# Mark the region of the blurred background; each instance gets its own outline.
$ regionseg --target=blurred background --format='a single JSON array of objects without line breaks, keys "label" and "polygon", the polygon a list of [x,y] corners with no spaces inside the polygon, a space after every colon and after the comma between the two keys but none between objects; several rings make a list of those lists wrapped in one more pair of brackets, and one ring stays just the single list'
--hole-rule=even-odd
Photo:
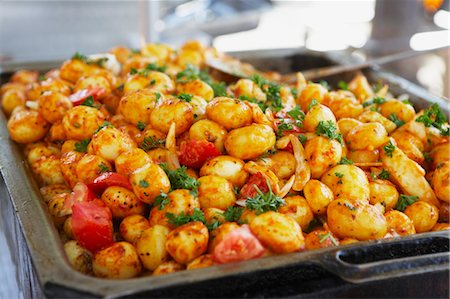
[{"label": "blurred background", "polygon": [[[348,50],[352,54],[365,58],[413,49],[419,51],[448,45],[450,37],[449,30],[450,25],[449,0],[364,0],[342,1],[337,0],[291,1],[267,0],[184,0],[151,1],[0,1],[0,61],[19,61],[65,59],[77,51],[87,54],[104,51],[118,44],[138,48],[145,42],[163,42],[177,46],[189,39],[200,39],[203,43],[213,45],[222,51],[232,52],[259,49],[302,48],[318,51]],[[425,87],[434,93],[449,97],[449,48],[391,64],[385,68]]]}]

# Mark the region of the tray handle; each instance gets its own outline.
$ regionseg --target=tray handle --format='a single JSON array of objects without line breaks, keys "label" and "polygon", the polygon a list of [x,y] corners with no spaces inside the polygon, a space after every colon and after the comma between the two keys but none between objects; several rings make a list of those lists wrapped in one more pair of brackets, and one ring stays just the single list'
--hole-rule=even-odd
[{"label": "tray handle", "polygon": [[[372,244],[365,247],[360,247],[356,246],[342,249],[337,249],[322,256],[319,263],[322,267],[346,281],[353,283],[363,283],[378,280],[443,270],[448,270],[450,265],[449,236],[446,234],[435,237],[431,237],[418,239],[398,240],[392,242],[381,244]],[[387,247],[386,244],[392,245]]]}]

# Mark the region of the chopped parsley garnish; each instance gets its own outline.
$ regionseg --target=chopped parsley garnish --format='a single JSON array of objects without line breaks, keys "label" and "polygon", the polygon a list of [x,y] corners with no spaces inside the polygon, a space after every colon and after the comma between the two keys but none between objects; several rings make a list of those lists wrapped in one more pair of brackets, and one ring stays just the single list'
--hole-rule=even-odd
[{"label": "chopped parsley garnish", "polygon": [[425,152],[423,154],[425,161],[429,162],[433,162],[433,159],[430,154],[431,153]]},{"label": "chopped parsley garnish", "polygon": [[166,193],[162,193],[156,197],[154,201],[153,206],[155,207],[157,206],[159,210],[160,210],[164,209],[165,205],[167,205],[170,201],[167,194]]},{"label": "chopped parsley garnish", "polygon": [[330,240],[336,247],[337,245],[338,247],[339,243],[329,231],[328,233],[322,234],[319,235],[319,243],[322,243],[326,241],[326,240]]},{"label": "chopped parsley garnish", "polygon": [[199,221],[205,223],[205,220],[203,212],[199,209],[195,208],[193,213],[190,215],[186,214],[182,212],[178,215],[170,213],[166,213],[165,215],[169,223],[170,223],[177,227],[186,224],[190,222]]},{"label": "chopped parsley garnish", "polygon": [[340,179],[344,177],[344,174],[337,172],[334,173],[336,177],[340,178]]},{"label": "chopped parsley garnish", "polygon": [[409,196],[402,194],[401,194],[397,203],[395,209],[403,212],[408,206],[413,204],[414,203],[418,200],[418,196]]},{"label": "chopped parsley garnish", "polygon": [[370,100],[366,101],[362,103],[364,108],[365,107],[366,107],[373,104],[378,104],[378,105],[382,104],[386,102],[386,99],[381,97],[377,97],[379,96],[375,97]]},{"label": "chopped parsley garnish", "polygon": [[47,79],[46,76],[41,74],[40,76],[39,74],[38,81],[41,81],[39,82],[44,81]]},{"label": "chopped parsley garnish", "polygon": [[313,107],[319,104],[319,103],[316,99],[312,99],[309,105],[308,104],[308,109],[307,109],[308,111]]},{"label": "chopped parsley garnish", "polygon": [[441,135],[448,136],[450,135],[450,129],[447,127],[445,127],[445,122],[446,124],[447,119],[446,115],[442,112],[437,103],[434,103],[432,106],[425,110],[423,114],[416,119],[416,122],[420,122],[424,124],[427,128],[432,126],[440,130]]},{"label": "chopped parsley garnish", "polygon": [[155,148],[163,148],[165,143],[165,139],[159,139],[152,137],[145,137],[143,141],[139,147],[145,151],[148,151]]},{"label": "chopped parsley garnish", "polygon": [[99,169],[100,173],[102,173],[110,171],[109,167],[103,162],[102,161],[99,165]]},{"label": "chopped parsley garnish", "polygon": [[227,88],[226,84],[223,82],[218,83],[214,82],[212,83],[210,83],[210,85],[212,88],[214,92],[214,97],[218,97],[227,96],[226,88]]},{"label": "chopped parsley garnish", "polygon": [[322,80],[318,83],[323,86],[328,90],[332,89],[331,88],[331,87],[327,81],[323,80]]},{"label": "chopped parsley garnish", "polygon": [[306,136],[302,134],[298,134],[297,136],[299,140],[302,144],[305,144],[307,142],[307,138]]},{"label": "chopped parsley garnish", "polygon": [[72,57],[71,59],[74,60],[80,60],[86,63],[88,61],[88,57],[78,52],[76,52]]},{"label": "chopped parsley garnish", "polygon": [[260,189],[255,185],[254,186],[258,194],[254,197],[246,199],[246,208],[250,210],[254,210],[257,215],[269,211],[277,211],[281,206],[285,204],[284,200],[278,196],[273,193],[269,182],[266,182],[270,190],[266,193],[262,193]]},{"label": "chopped parsley garnish", "polygon": [[378,176],[379,180],[380,179],[388,180],[390,178],[390,174],[389,171],[388,171],[384,169],[383,168],[381,172]]},{"label": "chopped parsley garnish", "polygon": [[139,182],[139,186],[145,188],[149,187],[149,183],[145,180],[140,180]]},{"label": "chopped parsley garnish", "polygon": [[392,157],[393,155],[394,149],[395,151],[395,146],[393,145],[391,141],[389,141],[389,143],[384,146],[383,147],[384,152],[385,152],[388,157]]},{"label": "chopped parsley garnish", "polygon": [[90,140],[86,139],[84,139],[80,141],[75,143],[74,148],[74,150],[78,152],[85,153],[90,142]]},{"label": "chopped parsley garnish", "polygon": [[97,128],[97,130],[93,133],[95,134],[99,132],[101,130],[106,127],[113,127],[113,125],[109,122],[105,121],[107,122],[105,122]]},{"label": "chopped parsley garnish", "polygon": [[291,87],[291,92],[294,98],[297,98],[298,96],[298,89],[293,87],[292,89]]},{"label": "chopped parsley garnish", "polygon": [[283,136],[283,132],[288,131],[292,131],[293,129],[293,125],[289,123],[283,121],[276,127],[278,128],[278,132],[277,133],[278,137],[282,137]]},{"label": "chopped parsley garnish", "polygon": [[404,99],[403,101],[402,99],[402,103],[406,103],[405,104],[413,106],[413,105],[408,99]]},{"label": "chopped parsley garnish", "polygon": [[146,125],[144,122],[138,121],[137,125],[135,126],[141,131],[143,131],[145,129]]},{"label": "chopped parsley garnish", "polygon": [[243,208],[241,207],[235,207],[229,206],[225,212],[224,213],[225,220],[229,222],[239,222],[241,216],[243,212]]},{"label": "chopped parsley garnish", "polygon": [[185,93],[182,93],[178,95],[177,98],[183,101],[187,102],[191,102],[193,97],[193,95]]},{"label": "chopped parsley garnish", "polygon": [[389,116],[389,120],[390,120],[395,123],[396,126],[399,127],[400,127],[406,123],[403,120],[399,119],[395,113],[391,113]]},{"label": "chopped parsley garnish", "polygon": [[330,138],[328,139],[333,139],[338,141],[342,144],[342,134],[337,132],[337,129],[334,124],[332,120],[327,120],[329,121],[319,121],[319,123],[316,128],[316,134],[320,136],[324,136]]},{"label": "chopped parsley garnish", "polygon": [[131,67],[130,70],[129,74],[131,75],[138,74],[138,70],[135,68]]},{"label": "chopped parsley garnish", "polygon": [[211,231],[219,227],[222,223],[220,221],[216,220],[210,223],[207,223],[205,224],[209,231]]},{"label": "chopped parsley garnish", "polygon": [[344,81],[339,81],[338,84],[338,88],[342,90],[349,90],[348,84]]},{"label": "chopped parsley garnish", "polygon": [[103,57],[98,59],[94,59],[94,60],[89,58],[85,55],[82,54],[78,52],[76,52],[72,57],[71,59],[74,60],[79,60],[87,64],[93,64],[97,65],[101,67],[108,59],[107,57]]},{"label": "chopped parsley garnish", "polygon": [[303,121],[305,117],[305,115],[303,111],[302,111],[298,105],[296,107],[286,113],[294,119],[296,120]]},{"label": "chopped parsley garnish", "polygon": [[342,157],[340,162],[339,163],[339,164],[346,165],[352,165],[353,163],[353,161],[352,160],[345,157]]},{"label": "chopped parsley garnish", "polygon": [[198,67],[191,65],[187,65],[185,69],[182,71],[176,74],[176,81],[182,83],[184,83],[198,79],[199,79],[209,84],[213,82],[207,71],[200,70]]},{"label": "chopped parsley garnish", "polygon": [[241,95],[240,97],[239,95],[239,100],[244,101],[248,101],[248,102],[257,104],[261,109],[263,111],[264,111],[269,107],[264,103],[266,102],[259,101],[255,98],[250,97],[245,95]]},{"label": "chopped parsley garnish", "polygon": [[356,210],[356,208],[352,205],[348,203],[344,203],[344,206],[348,208],[348,209],[352,211]]},{"label": "chopped parsley garnish", "polygon": [[147,66],[145,68],[146,71],[152,71],[165,72],[167,68],[165,65],[161,66],[159,66],[155,63],[149,63],[151,64],[147,64]]},{"label": "chopped parsley garnish", "polygon": [[94,100],[93,96],[89,96],[80,104],[83,106],[94,107],[95,109]]},{"label": "chopped parsley garnish", "polygon": [[187,174],[187,166],[181,166],[180,168],[173,170],[168,169],[167,164],[163,163],[160,165],[167,175],[170,181],[171,185],[171,190],[180,189],[186,189],[191,190],[192,195],[196,196],[198,192],[199,182],[195,178],[191,177]]},{"label": "chopped parsley garnish", "polygon": [[375,172],[372,172],[370,173],[370,177],[372,180],[376,180],[377,178],[377,176]]},{"label": "chopped parsley garnish", "polygon": [[281,85],[269,81],[257,74],[253,74],[250,78],[251,80],[257,84],[266,95],[267,97],[267,101],[269,105],[269,107],[273,108],[276,111],[280,111],[283,107],[283,105],[282,100],[280,95]]},{"label": "chopped parsley garnish", "polygon": [[157,101],[159,101],[161,97],[161,94],[158,92],[156,92],[154,93]]}]

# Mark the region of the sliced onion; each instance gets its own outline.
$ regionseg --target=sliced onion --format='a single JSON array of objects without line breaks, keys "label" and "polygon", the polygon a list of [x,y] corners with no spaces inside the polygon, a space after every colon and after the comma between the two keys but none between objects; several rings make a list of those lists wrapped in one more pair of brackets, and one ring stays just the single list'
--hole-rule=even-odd
[{"label": "sliced onion", "polygon": [[288,135],[292,145],[295,161],[296,159],[295,178],[294,183],[292,189],[296,191],[301,191],[310,179],[311,175],[310,168],[306,161],[304,148],[298,138],[292,134]]},{"label": "sliced onion", "polygon": [[258,124],[263,124],[271,126],[273,122],[270,121],[261,109],[257,104],[248,102],[249,101],[244,101],[245,104],[252,110],[253,118],[253,122],[257,123]]},{"label": "sliced onion", "polygon": [[294,183],[295,179],[295,175],[292,175],[286,183],[280,190],[278,196],[281,196],[279,197],[283,198],[288,194],[292,187]]},{"label": "sliced onion", "polygon": [[171,125],[167,135],[165,145],[167,149],[168,150],[172,153],[176,154],[176,125],[174,121]]},{"label": "sliced onion", "polygon": [[25,105],[27,105],[25,106],[33,110],[38,110],[38,102],[36,101],[26,101]]},{"label": "sliced onion", "polygon": [[299,94],[307,85],[307,81],[302,72],[297,72],[296,74],[297,82],[296,87]]},{"label": "sliced onion", "polygon": [[166,152],[167,157],[167,161],[168,167],[170,170],[174,170],[179,168],[181,167],[180,164],[178,157],[176,153],[173,153],[169,151]]},{"label": "sliced onion", "polygon": [[236,205],[238,205],[242,207],[246,207],[246,199],[241,199],[236,201]]},{"label": "sliced onion", "polygon": [[256,163],[257,162],[249,161],[244,166],[244,170],[245,170],[251,174],[261,173],[264,177],[270,184],[271,188],[274,193],[278,195],[280,191],[279,184],[279,180],[277,176],[270,170],[263,166]]}]

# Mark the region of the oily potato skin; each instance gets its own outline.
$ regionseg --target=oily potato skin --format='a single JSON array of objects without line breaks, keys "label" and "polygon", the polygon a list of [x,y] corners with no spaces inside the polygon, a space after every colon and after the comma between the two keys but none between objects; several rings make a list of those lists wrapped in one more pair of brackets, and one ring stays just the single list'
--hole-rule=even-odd
[{"label": "oily potato skin", "polygon": [[436,169],[433,174],[432,182],[431,183],[434,191],[437,197],[448,204],[450,200],[450,161],[446,161],[439,165]]},{"label": "oily potato skin", "polygon": [[380,112],[383,116],[387,118],[393,113],[401,120],[405,122],[409,122],[410,121],[414,118],[415,114],[415,112],[413,106],[407,104],[397,100],[393,99],[393,100],[388,101],[380,105]]},{"label": "oily potato skin", "polygon": [[399,194],[395,186],[390,182],[386,180],[380,180],[378,179],[369,183],[370,195],[369,201],[373,206],[377,203],[381,203],[387,210],[394,209],[398,201]]},{"label": "oily potato skin", "polygon": [[324,229],[317,229],[307,234],[305,238],[305,246],[307,250],[317,249],[335,246],[339,245],[339,243],[335,244],[330,238],[334,238],[335,242],[338,242],[336,238],[332,235],[332,233]]},{"label": "oily potato skin", "polygon": [[305,198],[312,210],[316,214],[322,214],[326,213],[328,204],[334,199],[333,193],[331,189],[327,186],[318,180],[311,179],[306,185],[303,190]]},{"label": "oily potato skin", "polygon": [[168,193],[170,189],[170,182],[166,174],[162,168],[156,164],[150,163],[143,167],[138,169],[130,175],[130,181],[133,187],[134,193],[138,196],[141,201],[148,204],[152,204],[155,198],[161,193]]},{"label": "oily potato skin", "polygon": [[111,164],[106,160],[99,156],[95,155],[85,154],[77,163],[76,168],[76,172],[78,180],[86,184],[90,183],[102,173],[102,167],[106,167],[111,171]]},{"label": "oily potato skin", "polygon": [[201,209],[210,208],[216,208],[220,209],[225,210],[229,207],[235,205],[236,199],[233,189],[233,185],[228,181],[225,178],[213,175],[201,176],[199,180],[198,197]]},{"label": "oily potato skin", "polygon": [[157,97],[155,91],[147,89],[143,89],[131,92],[122,97],[120,100],[117,112],[123,116],[125,120],[132,124],[137,124],[138,122],[142,122],[146,124],[150,123],[150,117],[151,113],[156,105],[157,101]]},{"label": "oily potato skin", "polygon": [[92,274],[92,254],[87,250],[82,247],[78,242],[74,240],[70,240],[64,244],[64,250],[71,266],[76,270],[82,273],[87,274]]},{"label": "oily potato skin", "polygon": [[224,144],[225,138],[227,134],[227,130],[222,126],[215,122],[210,120],[204,119],[205,120],[200,120],[196,122],[190,127],[189,131],[189,135],[190,139],[195,140],[205,140],[214,143],[217,149],[218,149],[223,153],[225,149]]},{"label": "oily potato skin", "polygon": [[143,232],[136,242],[136,249],[140,259],[144,267],[145,268],[152,271],[156,269],[160,265],[165,262],[169,260],[169,255],[165,247],[166,242],[169,234],[170,233],[170,229],[164,226],[158,225],[154,225]]},{"label": "oily potato skin", "polygon": [[50,127],[50,125],[37,111],[17,108],[18,110],[13,111],[11,118],[7,121],[7,126],[11,139],[18,143],[26,144],[38,141],[42,139],[47,133]]},{"label": "oily potato skin", "polygon": [[180,271],[185,269],[185,266],[176,262],[172,260],[161,264],[153,271],[152,275],[155,276],[163,275],[172,273]]},{"label": "oily potato skin", "polygon": [[130,215],[142,215],[146,212],[146,207],[144,203],[138,199],[136,195],[131,191],[125,188],[117,186],[111,186],[106,189],[102,194],[101,199],[110,209],[114,218],[122,219],[123,218]]},{"label": "oily potato skin", "polygon": [[275,145],[276,137],[272,129],[266,125],[252,124],[252,125],[233,130],[229,132],[225,140],[225,147],[229,155],[244,160],[253,159],[258,157],[265,152],[270,149]]},{"label": "oily potato skin", "polygon": [[143,167],[148,164],[152,162],[149,156],[141,149],[137,148],[133,148],[128,151],[121,153],[115,160],[115,164],[116,172],[124,175],[128,176],[138,169]]},{"label": "oily potato skin", "polygon": [[244,169],[244,161],[230,156],[218,156],[208,161],[204,164],[200,170],[200,176],[205,176],[212,175],[221,177],[227,180],[235,186],[240,187],[244,185],[248,178],[249,174]]},{"label": "oily potato skin", "polygon": [[[368,200],[370,195],[369,183],[367,178],[365,174],[359,167],[352,165],[337,165],[326,172],[321,178],[321,182],[328,186],[333,192],[336,198],[343,197],[360,200]],[[337,177],[342,174],[342,178]]]},{"label": "oily potato skin", "polygon": [[144,216],[140,215],[131,215],[126,217],[121,221],[119,229],[120,234],[124,240],[130,243],[134,244],[140,237],[144,231],[151,227],[148,221]]},{"label": "oily potato skin", "polygon": [[96,253],[93,259],[93,269],[95,276],[105,278],[122,279],[136,277],[141,273],[142,267],[138,255],[134,246],[127,242],[118,242]]},{"label": "oily potato skin", "polygon": [[331,167],[339,163],[342,157],[342,146],[338,141],[327,138],[321,136],[317,136],[307,141],[305,145],[305,151],[306,159],[311,171],[311,177],[315,179],[319,178]]},{"label": "oily potato skin", "polygon": [[308,108],[308,107],[313,99],[316,99],[319,103],[323,102],[325,96],[327,92],[326,88],[320,84],[314,83],[310,83],[303,89],[299,96],[296,100],[296,103],[300,106],[303,111],[303,112],[307,112]]},{"label": "oily potato skin", "polygon": [[336,123],[336,119],[332,111],[327,107],[323,105],[319,104],[318,104],[316,105],[315,105],[307,112],[303,122],[303,129],[307,132],[313,132],[317,129],[316,128],[320,121],[326,122],[327,121],[332,121],[335,125]]},{"label": "oily potato skin", "polygon": [[368,240],[382,238],[387,232],[387,222],[383,214],[378,209],[364,201],[358,200],[350,200],[346,198],[338,198],[330,203],[327,210],[328,225],[331,231],[339,238],[354,238],[360,240]]},{"label": "oily potato skin", "polygon": [[25,92],[19,89],[8,89],[10,90],[6,90],[4,94],[0,97],[1,99],[1,105],[3,110],[7,116],[9,116],[17,106],[24,106],[26,99]]},{"label": "oily potato skin", "polygon": [[246,104],[239,100],[225,97],[215,97],[212,101],[208,103],[206,110],[206,115],[208,119],[214,121],[228,130],[236,129],[242,127],[247,126],[251,124],[253,120],[253,116],[252,111]]},{"label": "oily potato skin", "polygon": [[346,135],[346,144],[353,150],[373,150],[378,148],[382,145],[388,141],[387,136],[387,132],[385,128],[379,123],[364,123],[350,130]]},{"label": "oily potato skin", "polygon": [[193,269],[197,269],[209,267],[215,264],[215,263],[211,254],[205,254],[198,257],[191,262],[187,265],[187,270]]},{"label": "oily potato skin", "polygon": [[189,130],[194,121],[194,115],[192,106],[187,103],[187,102],[175,100],[168,100],[155,107],[150,116],[150,120],[152,127],[166,134],[169,132],[170,127],[172,123],[175,123],[176,129],[175,128],[176,137]]},{"label": "oily potato skin", "polygon": [[77,106],[67,111],[62,121],[65,133],[68,139],[73,139],[77,140],[90,139],[99,126],[103,124],[105,120],[105,115],[101,111],[97,109],[92,107],[82,106]]},{"label": "oily potato skin", "polygon": [[84,155],[84,154],[74,151],[69,151],[64,153],[63,153],[60,159],[60,168],[65,181],[66,182],[68,186],[72,188],[79,180],[76,172],[76,168],[78,163]]},{"label": "oily potato skin", "polygon": [[214,96],[214,92],[212,88],[208,84],[204,82],[199,79],[194,80],[183,83],[179,83],[176,85],[176,89],[178,94],[184,93],[191,94],[197,96],[198,96],[204,99],[208,102],[212,100]]},{"label": "oily potato skin", "polygon": [[119,130],[115,128],[109,127],[104,127],[94,135],[90,143],[91,148],[93,153],[100,156],[110,162],[113,162],[119,155],[136,147],[136,143],[126,134]]},{"label": "oily potato skin", "polygon": [[414,224],[410,218],[405,214],[396,210],[392,210],[385,213],[384,215],[386,219],[388,227],[388,233],[404,236],[415,234],[416,232]]},{"label": "oily potato skin", "polygon": [[300,196],[290,196],[285,199],[285,205],[281,206],[278,211],[280,213],[288,216],[295,220],[300,226],[302,230],[306,230],[308,227],[310,222],[313,220],[314,216],[313,212],[304,197]]},{"label": "oily potato skin", "polygon": [[416,232],[419,233],[430,231],[434,227],[438,220],[439,216],[439,212],[436,206],[424,201],[418,201],[407,207],[404,212],[412,221],[414,225]]},{"label": "oily potato skin", "polygon": [[165,245],[167,250],[174,260],[181,264],[187,264],[204,253],[207,249],[209,235],[208,230],[204,224],[198,221],[188,223],[177,228],[170,232],[167,238]]}]

